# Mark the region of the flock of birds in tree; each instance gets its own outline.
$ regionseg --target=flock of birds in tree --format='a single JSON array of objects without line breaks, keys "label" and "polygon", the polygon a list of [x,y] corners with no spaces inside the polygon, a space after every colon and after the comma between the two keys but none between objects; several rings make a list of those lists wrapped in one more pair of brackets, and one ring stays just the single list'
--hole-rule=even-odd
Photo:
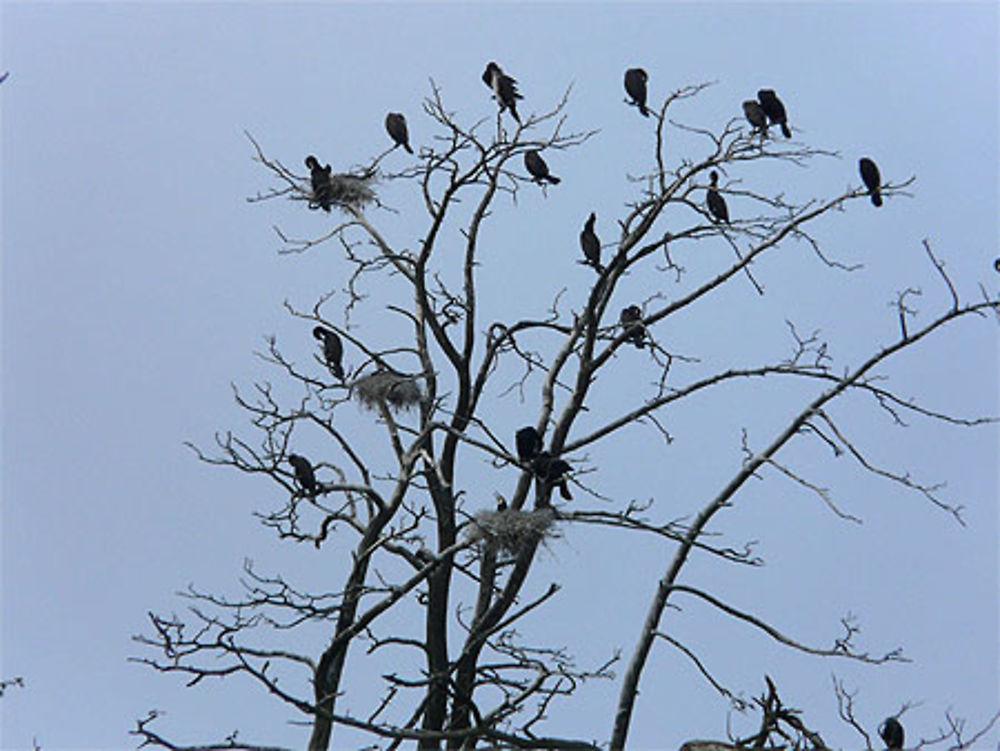
[{"label": "flock of birds in tree", "polygon": [[[518,457],[522,465],[531,471],[540,482],[558,488],[562,497],[568,501],[571,497],[565,477],[572,468],[567,462],[542,450],[541,436],[534,427],[520,429],[516,435]],[[778,126],[786,138],[792,137],[785,106],[773,89],[760,89],[756,99],[742,102],[743,114],[756,132],[767,138],[769,126]],[[524,125],[516,106],[522,97],[516,80],[491,61],[486,66],[481,78],[492,92],[501,113],[507,111],[519,125]],[[323,166],[313,154],[304,159],[310,175],[312,193],[310,207],[329,212],[338,199],[329,164]],[[624,86],[630,106],[635,106],[643,117],[650,117],[647,101],[648,74],[643,68],[631,68],[624,73]],[[324,359],[335,377],[343,381],[343,345],[338,334],[318,325],[312,334],[322,344]],[[601,262],[601,243],[595,229],[596,213],[591,212],[578,236],[585,263],[601,274],[605,268]],[[648,336],[640,306],[632,304],[622,309],[619,320],[626,341],[640,349],[645,348]],[[707,211],[714,222],[730,224],[728,205],[719,189],[717,170],[711,170],[706,195]],[[524,152],[524,165],[534,183],[556,185],[562,180],[551,173],[539,149]],[[385,129],[395,145],[413,155],[406,119],[402,113],[390,112],[385,117]],[[303,491],[311,495],[321,490],[310,462],[300,455],[290,454],[288,460]],[[882,206],[880,171],[870,158],[864,156],[859,163],[859,172],[875,207]],[[1000,258],[996,266],[1000,272]]]}]

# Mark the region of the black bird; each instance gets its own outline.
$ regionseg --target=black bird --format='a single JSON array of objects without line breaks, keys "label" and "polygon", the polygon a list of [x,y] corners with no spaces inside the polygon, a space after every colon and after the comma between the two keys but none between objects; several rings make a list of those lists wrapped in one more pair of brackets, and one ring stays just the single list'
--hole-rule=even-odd
[{"label": "black bird", "polygon": [[620,316],[620,322],[625,332],[627,340],[639,349],[645,348],[646,329],[642,321],[642,312],[638,305],[630,305],[622,310]]},{"label": "black bird", "polygon": [[502,513],[508,509],[508,505],[505,498],[497,493],[496,511]]},{"label": "black bird", "polygon": [[583,229],[580,234],[580,245],[586,259],[586,264],[591,265],[597,272],[603,271],[600,261],[601,246],[600,241],[595,232],[594,227],[596,220],[596,214],[592,212],[586,222]]},{"label": "black bird", "polygon": [[894,750],[902,749],[904,742],[904,731],[902,726],[896,717],[888,717],[879,728],[879,733],[884,742],[886,743],[887,749]]},{"label": "black bird", "polygon": [[532,425],[518,430],[515,435],[516,446],[519,460],[522,462],[529,462],[536,458],[540,452],[542,443],[541,438],[537,430]]},{"label": "black bird", "polygon": [[866,157],[859,159],[859,168],[861,176],[871,198],[872,205],[879,207],[882,205],[882,199],[880,191],[881,178],[878,168],[872,160]]},{"label": "black bird", "polygon": [[392,140],[399,146],[403,146],[408,153],[413,154],[413,151],[409,144],[408,130],[404,114],[391,112],[387,114],[385,121],[385,127]]},{"label": "black bird", "polygon": [[561,182],[560,178],[550,174],[548,166],[542,157],[539,151],[527,151],[524,155],[524,161],[527,171],[531,174],[534,181],[541,185],[543,181],[547,181],[553,185]]},{"label": "black bird", "polygon": [[998,272],[1000,272],[1000,258],[999,256],[996,260],[995,258],[994,265],[993,263],[994,269]]},{"label": "black bird", "polygon": [[322,342],[325,361],[333,373],[335,377],[342,380],[344,377],[344,373],[342,365],[343,347],[340,337],[334,332],[321,326],[316,326],[313,330],[313,337]]},{"label": "black bird", "polygon": [[330,212],[332,188],[330,176],[332,167],[328,164],[323,168],[315,156],[310,155],[305,158],[305,165],[309,168],[313,195],[313,200],[310,204],[310,208],[321,207],[325,212]]},{"label": "black bird", "polygon": [[729,218],[728,209],[725,200],[717,190],[718,176],[717,171],[713,170],[710,173],[710,186],[707,192],[707,203],[709,211],[714,220],[723,222],[729,225]]},{"label": "black bird", "polygon": [[625,90],[631,99],[630,105],[637,106],[643,116],[648,117],[649,112],[646,106],[647,96],[647,88],[648,74],[644,69],[640,68],[629,69],[625,72],[624,81]]},{"label": "black bird", "polygon": [[317,489],[317,485],[313,468],[309,461],[305,458],[296,454],[289,454],[287,459],[294,469],[294,474],[296,479],[303,490],[310,495],[315,495]]},{"label": "black bird", "polygon": [[755,130],[760,130],[765,137],[767,135],[768,125],[768,120],[766,112],[760,104],[755,100],[747,100],[742,103],[742,108],[746,118]]},{"label": "black bird", "polygon": [[554,457],[547,451],[541,451],[532,463],[536,477],[550,487],[558,487],[562,498],[566,500],[572,500],[572,498],[565,475],[571,470],[571,466],[564,460]]},{"label": "black bird", "polygon": [[500,106],[500,110],[509,109],[515,120],[520,124],[522,123],[516,109],[517,100],[523,98],[517,89],[516,79],[504,74],[496,62],[490,61],[481,77],[485,84],[491,88]]},{"label": "black bird", "polygon": [[776,94],[774,90],[766,89],[762,89],[758,91],[757,96],[759,102],[771,123],[780,125],[782,132],[786,138],[791,138],[792,134],[787,124],[787,116],[785,108],[783,104]]}]

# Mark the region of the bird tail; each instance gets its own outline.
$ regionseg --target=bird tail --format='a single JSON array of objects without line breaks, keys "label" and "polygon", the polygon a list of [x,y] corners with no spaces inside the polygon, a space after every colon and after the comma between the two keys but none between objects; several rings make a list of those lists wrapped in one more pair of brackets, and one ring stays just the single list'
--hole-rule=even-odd
[{"label": "bird tail", "polygon": [[560,496],[565,500],[572,500],[572,495],[569,489],[567,481],[563,479],[559,486]]},{"label": "bird tail", "polygon": [[406,149],[407,153],[412,154],[414,153],[413,150],[407,142],[403,144],[405,151]]},{"label": "bird tail", "polygon": [[783,122],[780,124],[783,135],[787,138],[791,138],[792,134],[787,124]]},{"label": "bird tail", "polygon": [[562,179],[552,175],[548,175],[546,176],[550,183],[554,185],[560,183]]},{"label": "bird tail", "polygon": [[648,108],[644,105],[639,105],[639,107],[641,114],[645,117],[649,117],[649,112]]},{"label": "bird tail", "polygon": [[524,125],[516,109],[516,104],[512,103],[509,108],[511,113],[516,121],[521,125]]},{"label": "bird tail", "polygon": [[872,204],[876,207],[881,207],[883,202],[879,191],[873,191],[871,194],[871,200]]}]

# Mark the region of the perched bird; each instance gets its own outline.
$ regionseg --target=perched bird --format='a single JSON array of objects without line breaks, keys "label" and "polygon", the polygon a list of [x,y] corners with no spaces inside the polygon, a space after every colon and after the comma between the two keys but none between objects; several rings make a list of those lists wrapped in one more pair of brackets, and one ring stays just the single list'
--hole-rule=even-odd
[{"label": "perched bird", "polygon": [[882,205],[882,199],[880,191],[881,178],[878,168],[872,160],[866,157],[859,159],[859,168],[861,176],[871,198],[872,205],[879,207]]},{"label": "perched bird", "polygon": [[791,138],[792,134],[787,124],[787,116],[785,108],[783,104],[776,94],[774,90],[766,89],[762,89],[758,91],[757,96],[759,102],[771,123],[780,125],[782,132],[786,138]]},{"label": "perched bird", "polygon": [[508,509],[508,505],[506,499],[501,495],[497,494],[496,497],[497,500],[496,505],[496,511],[502,513]]},{"label": "perched bird", "polygon": [[631,99],[630,105],[637,106],[641,114],[646,117],[650,116],[646,106],[647,96],[647,88],[648,74],[643,68],[635,68],[626,70],[624,78],[624,85],[626,92]]},{"label": "perched bird", "polygon": [[313,468],[309,461],[305,458],[296,454],[289,454],[287,458],[288,462],[292,465],[295,477],[302,489],[309,495],[315,495],[317,488],[317,484]]},{"label": "perched bird", "polygon": [[538,150],[525,152],[524,157],[525,166],[535,182],[541,185],[543,181],[547,181],[553,185],[561,182],[560,178],[550,174],[548,166]]},{"label": "perched bird", "polygon": [[517,83],[515,79],[505,74],[495,62],[491,61],[487,65],[482,77],[484,83],[491,88],[497,101],[500,105],[500,110],[509,109],[515,120],[520,124],[522,123],[516,109],[517,100],[523,98],[517,89]]},{"label": "perched bird", "polygon": [[902,749],[904,742],[904,731],[902,726],[896,717],[888,717],[879,728],[879,733],[882,740],[886,743],[887,749],[894,750]]},{"label": "perched bird", "polygon": [[1000,257],[998,257],[994,262],[994,269],[998,272],[1000,272]]},{"label": "perched bird", "polygon": [[742,103],[742,108],[746,118],[755,130],[760,130],[765,137],[767,135],[768,125],[768,120],[766,112],[760,104],[755,100],[747,100]]},{"label": "perched bird", "polygon": [[516,446],[518,457],[521,462],[529,462],[536,458],[540,452],[542,443],[541,438],[537,430],[532,426],[527,426],[517,431],[515,435]]},{"label": "perched bird", "polygon": [[579,235],[581,248],[586,259],[585,263],[592,266],[597,272],[603,271],[600,261],[601,246],[600,241],[595,232],[594,227],[596,220],[596,214],[592,212],[586,222],[583,229]]},{"label": "perched bird", "polygon": [[313,336],[323,344],[324,359],[336,378],[343,380],[344,374],[342,365],[343,347],[340,337],[334,332],[321,326],[316,326],[313,330]]},{"label": "perched bird", "polygon": [[640,307],[634,304],[622,309],[620,316],[620,322],[626,335],[627,340],[639,349],[645,348],[646,329],[642,321],[642,313]]},{"label": "perched bird", "polygon": [[409,144],[408,130],[404,115],[400,113],[391,112],[387,114],[385,121],[385,127],[388,133],[397,146],[403,146],[408,153],[413,154],[413,151]]},{"label": "perched bird", "polygon": [[710,213],[714,220],[729,223],[728,209],[725,200],[717,190],[718,174],[714,169],[710,173],[710,186],[707,192],[707,205]]},{"label": "perched bird", "polygon": [[558,487],[562,498],[566,500],[573,500],[565,476],[572,468],[566,461],[553,457],[548,451],[541,451],[533,462],[533,467],[536,477],[550,487]]},{"label": "perched bird", "polygon": [[305,160],[305,164],[310,170],[311,185],[314,199],[310,203],[310,208],[321,207],[325,212],[330,212],[332,194],[331,175],[331,167],[328,163],[324,168],[314,155],[308,155]]}]

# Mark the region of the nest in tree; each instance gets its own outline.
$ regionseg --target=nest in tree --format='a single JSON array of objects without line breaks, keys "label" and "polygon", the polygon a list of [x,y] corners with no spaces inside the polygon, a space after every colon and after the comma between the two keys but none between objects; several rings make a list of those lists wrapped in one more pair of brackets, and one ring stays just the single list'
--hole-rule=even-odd
[{"label": "nest in tree", "polygon": [[375,193],[369,186],[374,179],[370,176],[361,176],[349,174],[332,174],[330,178],[330,197],[332,202],[355,208],[359,208],[375,199]]},{"label": "nest in tree", "polygon": [[530,545],[537,544],[545,539],[559,537],[555,528],[556,513],[554,509],[547,507],[530,511],[521,511],[513,509],[506,509],[498,511],[482,511],[473,516],[473,525],[470,537],[476,541],[480,541],[515,556]]},{"label": "nest in tree", "polygon": [[353,391],[362,405],[370,409],[376,409],[381,403],[397,410],[407,410],[419,405],[423,399],[423,394],[414,376],[403,375],[387,370],[382,370],[356,380],[353,385]]}]

